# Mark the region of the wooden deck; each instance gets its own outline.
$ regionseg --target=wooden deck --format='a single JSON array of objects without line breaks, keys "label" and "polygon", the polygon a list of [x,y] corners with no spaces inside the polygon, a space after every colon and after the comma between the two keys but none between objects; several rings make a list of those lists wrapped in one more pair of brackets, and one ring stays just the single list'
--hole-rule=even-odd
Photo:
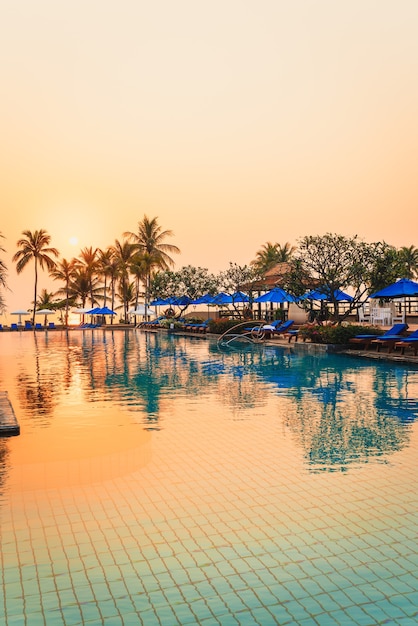
[{"label": "wooden deck", "polygon": [[12,406],[8,396],[6,392],[0,392],[0,436],[15,436],[20,434],[20,427],[18,423]]}]

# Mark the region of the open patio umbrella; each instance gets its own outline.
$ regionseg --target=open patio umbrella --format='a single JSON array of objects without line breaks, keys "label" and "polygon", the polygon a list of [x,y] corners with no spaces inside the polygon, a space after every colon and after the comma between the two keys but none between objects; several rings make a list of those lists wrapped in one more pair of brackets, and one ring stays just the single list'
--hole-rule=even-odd
[{"label": "open patio umbrella", "polygon": [[401,298],[411,296],[418,296],[418,283],[408,279],[403,278],[388,286],[370,295],[370,298]]},{"label": "open patio umbrella", "polygon": [[169,299],[157,298],[149,303],[149,306],[163,306],[169,304],[170,304]]},{"label": "open patio umbrella", "polygon": [[151,309],[149,305],[146,309],[144,304],[137,304],[139,305],[135,308],[129,310],[129,314],[132,315],[146,315],[144,314],[155,316],[156,312]]},{"label": "open patio umbrella", "polygon": [[253,301],[256,303],[268,303],[266,302],[275,303],[294,302],[295,300],[293,296],[288,293],[284,290],[278,287],[276,287],[271,290],[260,296]]},{"label": "open patio umbrella", "polygon": [[98,308],[94,310],[94,314],[99,315],[116,315],[116,312],[107,307],[98,307]]},{"label": "open patio umbrella", "polygon": [[56,313],[56,311],[49,309],[43,309],[35,311],[35,315],[44,315],[44,326],[48,325],[47,324],[47,316]]},{"label": "open patio umbrella", "polygon": [[[312,290],[300,297],[300,300],[304,300],[308,299],[309,300],[327,301],[331,301],[328,295],[319,289],[315,290]],[[352,296],[340,290],[341,289],[336,289],[334,292],[335,299],[338,301],[350,301],[354,300]]]},{"label": "open patio umbrella", "polygon": [[208,293],[204,295],[191,301],[190,304],[194,304],[192,305],[199,304],[211,304],[213,300],[214,296],[213,296]]},{"label": "open patio umbrella", "polygon": [[29,311],[27,310],[20,309],[12,312],[11,311],[11,315],[17,315],[19,316],[18,323],[20,326],[22,323],[21,319],[22,315],[28,315]]},{"label": "open patio umbrella", "polygon": [[216,295],[215,295],[210,303],[211,304],[220,306],[225,304],[229,304],[232,303],[232,296],[224,292],[221,292]]},{"label": "open patio umbrella", "polygon": [[418,283],[406,278],[403,278],[390,285],[370,295],[370,298],[374,299],[378,298],[389,299],[402,299],[404,308],[404,319],[406,319],[407,307],[407,298],[418,296]]}]

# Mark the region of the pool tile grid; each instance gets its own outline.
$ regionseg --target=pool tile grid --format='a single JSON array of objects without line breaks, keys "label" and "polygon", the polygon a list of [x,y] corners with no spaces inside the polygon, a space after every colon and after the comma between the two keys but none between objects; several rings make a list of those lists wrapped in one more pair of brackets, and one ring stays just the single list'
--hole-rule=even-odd
[{"label": "pool tile grid", "polygon": [[[155,435],[160,440],[151,466],[120,479],[64,493],[26,494],[23,518],[1,521],[7,535],[12,525],[14,540],[3,545],[3,580],[6,623],[49,624],[101,624],[105,620],[133,624],[340,624],[413,623],[417,618],[417,589],[411,585],[411,574],[418,573],[414,537],[397,530],[396,516],[401,515],[416,530],[414,498],[406,485],[399,493],[399,483],[388,484],[383,467],[369,484],[362,471],[344,490],[344,480],[337,476],[330,492],[328,479],[312,475],[306,484],[279,473],[284,466],[294,467],[293,449],[278,464],[273,461],[277,446],[248,427],[226,457],[221,453],[222,464],[207,461],[219,457],[220,436],[203,438],[200,465],[187,463],[188,451],[184,449],[178,464],[167,455],[167,446],[184,448],[184,434]],[[260,453],[261,444],[266,462],[263,468],[249,469]],[[251,439],[253,446],[250,458],[241,457]],[[42,505],[42,520],[37,496],[49,498]],[[358,487],[357,497],[353,500],[352,487]],[[392,551],[387,553],[388,532]],[[382,494],[372,494],[378,484]]]}]

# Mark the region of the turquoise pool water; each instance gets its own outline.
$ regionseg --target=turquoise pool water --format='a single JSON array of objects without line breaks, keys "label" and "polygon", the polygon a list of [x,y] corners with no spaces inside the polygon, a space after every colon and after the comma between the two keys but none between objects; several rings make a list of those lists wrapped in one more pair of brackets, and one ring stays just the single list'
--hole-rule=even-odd
[{"label": "turquoise pool water", "polygon": [[0,440],[1,590],[0,623],[7,625],[157,625],[196,624],[249,625],[416,624],[418,620],[417,486],[418,446],[418,369],[329,355],[304,355],[289,347],[261,347],[222,351],[210,340],[126,331],[75,331],[0,334],[0,391],[8,391],[21,427],[21,436]]}]

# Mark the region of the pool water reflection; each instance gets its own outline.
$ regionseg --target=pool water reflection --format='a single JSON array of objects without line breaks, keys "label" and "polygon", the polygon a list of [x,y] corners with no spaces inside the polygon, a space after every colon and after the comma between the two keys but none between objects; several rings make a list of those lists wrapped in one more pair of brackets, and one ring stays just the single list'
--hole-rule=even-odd
[{"label": "pool water reflection", "polygon": [[360,361],[339,355],[302,355],[288,347],[263,346],[221,352],[214,341],[127,331],[68,331],[0,335],[0,390],[7,390],[21,426],[21,437],[0,440],[0,465],[3,601],[0,617],[5,624],[337,624],[416,623],[418,600],[416,577],[417,493],[413,478],[417,473],[418,370],[399,365]]}]

